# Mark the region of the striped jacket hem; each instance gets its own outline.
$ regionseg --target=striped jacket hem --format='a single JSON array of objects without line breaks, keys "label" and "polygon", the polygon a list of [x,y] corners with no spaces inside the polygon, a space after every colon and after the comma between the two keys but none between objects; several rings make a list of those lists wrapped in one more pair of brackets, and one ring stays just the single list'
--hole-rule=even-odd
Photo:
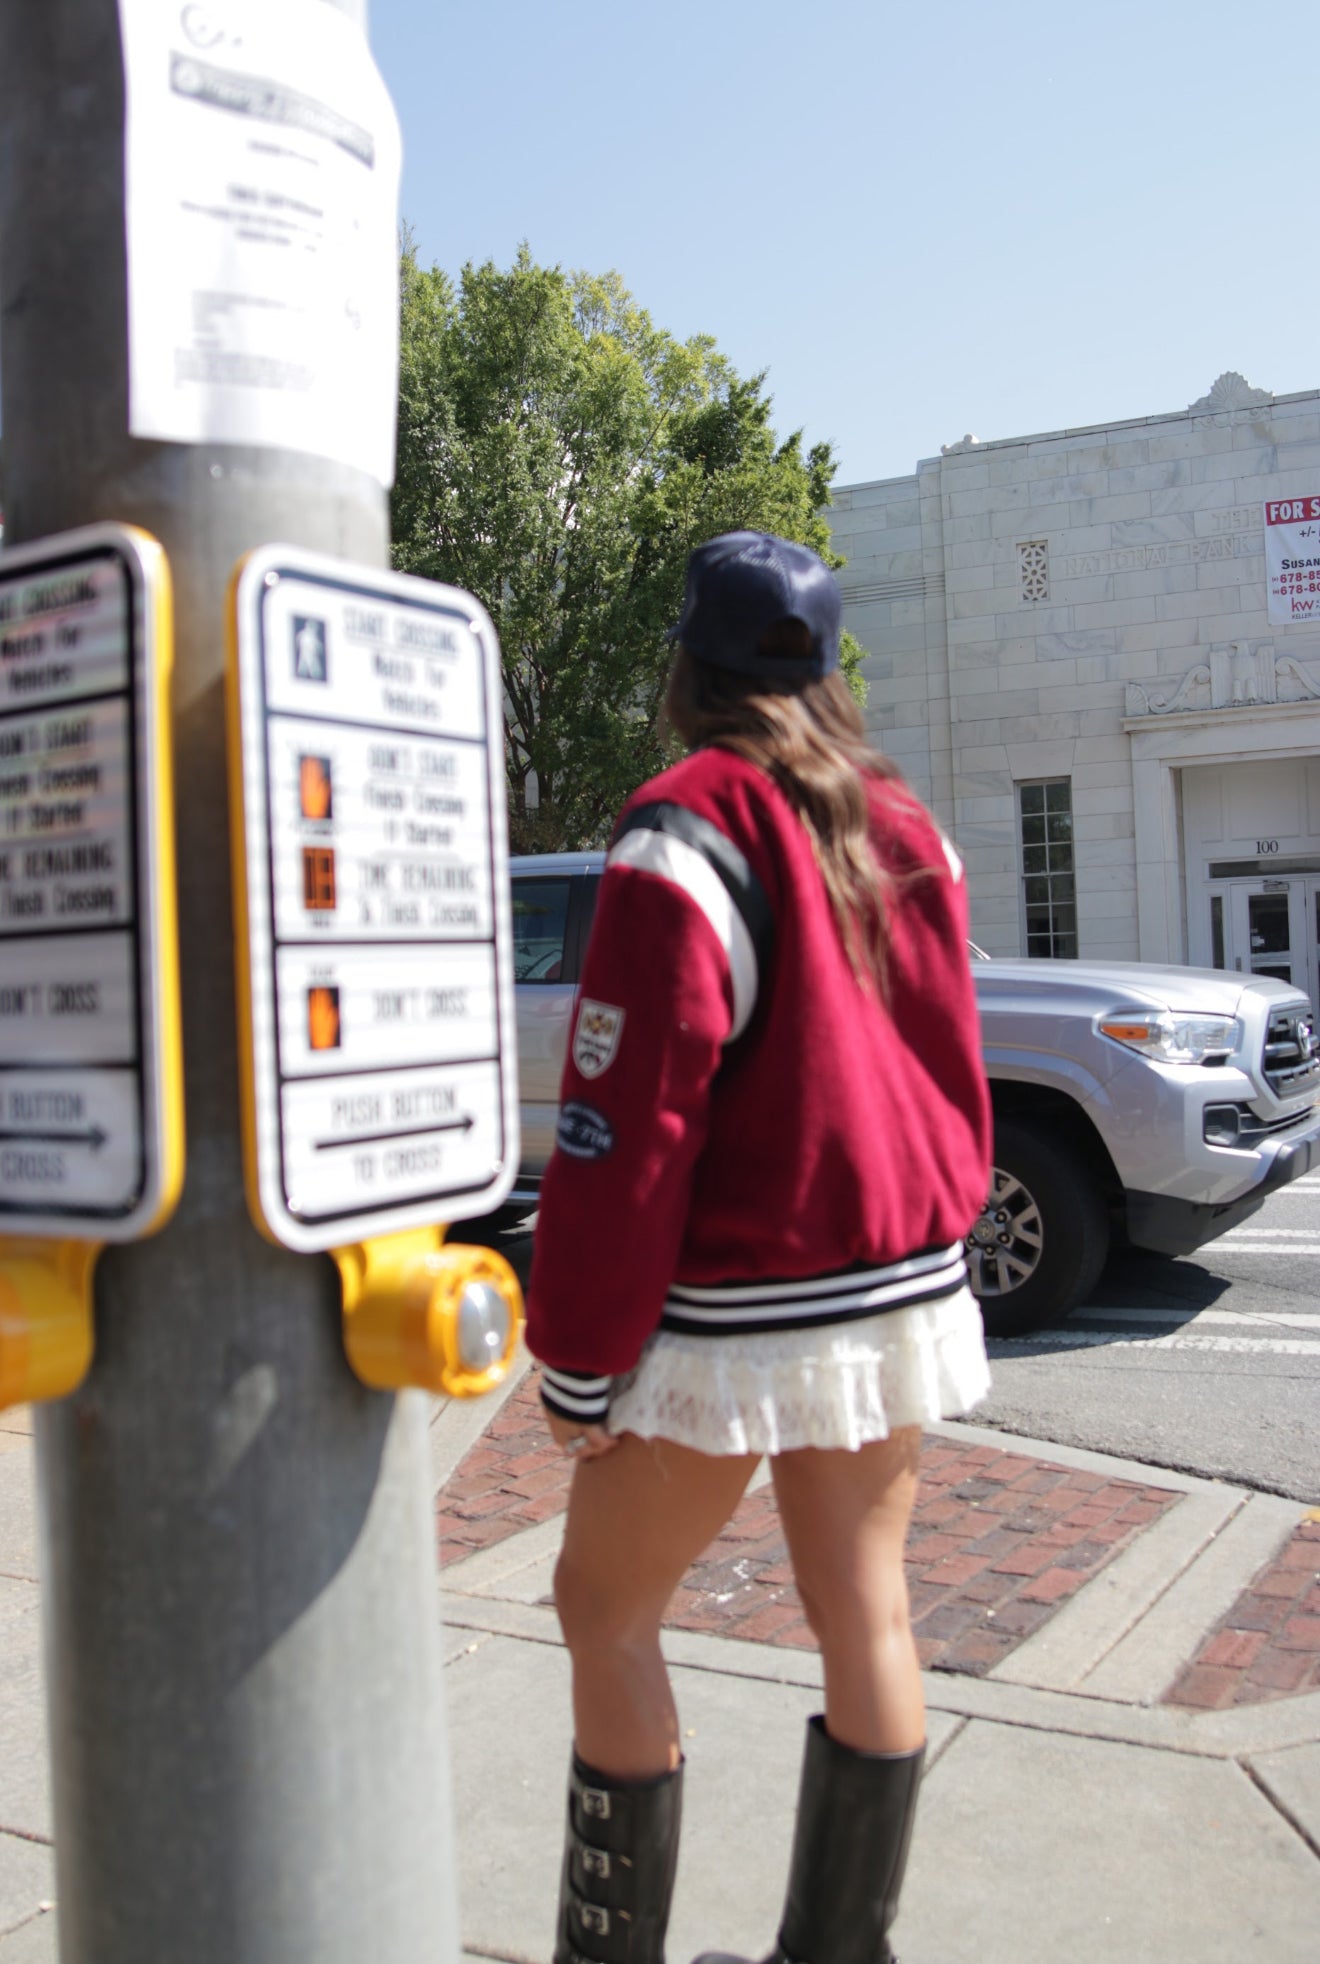
[{"label": "striped jacket hem", "polygon": [[667,1293],[660,1328],[690,1336],[770,1333],[849,1321],[952,1297],[967,1285],[968,1274],[961,1242],[920,1252],[895,1263],[880,1265],[861,1264],[822,1276],[786,1281],[735,1282],[700,1286],[675,1283]]},{"label": "striped jacket hem", "polygon": [[[860,1264],[821,1276],[784,1281],[735,1282],[707,1285],[672,1284],[666,1298],[660,1329],[677,1334],[717,1338],[737,1334],[763,1334],[843,1323],[950,1298],[968,1286],[968,1273],[961,1243],[924,1251],[889,1265]],[[612,1377],[542,1367],[541,1400],[555,1415],[580,1425],[606,1422]]]}]

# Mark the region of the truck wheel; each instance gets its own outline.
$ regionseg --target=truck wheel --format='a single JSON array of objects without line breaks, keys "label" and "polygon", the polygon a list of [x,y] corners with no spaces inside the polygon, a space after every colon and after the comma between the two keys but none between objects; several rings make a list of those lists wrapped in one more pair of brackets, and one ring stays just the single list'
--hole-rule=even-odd
[{"label": "truck wheel", "polygon": [[979,1301],[987,1335],[1007,1336],[1029,1331],[1068,1313],[1093,1290],[1104,1264],[1109,1245],[1109,1220],[1104,1201],[1084,1163],[1059,1135],[1038,1133],[1019,1122],[1005,1120],[996,1124],[990,1198],[965,1242],[972,1288]]}]

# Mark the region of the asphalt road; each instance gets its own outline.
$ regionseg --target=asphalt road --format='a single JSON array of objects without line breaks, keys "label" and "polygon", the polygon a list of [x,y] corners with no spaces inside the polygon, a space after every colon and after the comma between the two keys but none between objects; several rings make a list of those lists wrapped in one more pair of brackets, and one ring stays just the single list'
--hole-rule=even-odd
[{"label": "asphalt road", "polygon": [[991,1343],[993,1394],[974,1414],[978,1421],[1010,1432],[1129,1457],[1148,1464],[1224,1479],[1307,1502],[1320,1502],[1320,1176],[1310,1175],[1274,1196],[1247,1224],[1179,1261],[1127,1254],[1112,1261],[1091,1301],[1057,1325],[1023,1338]]},{"label": "asphalt road", "polygon": [[[1123,1456],[1151,1465],[1222,1479],[1311,1503],[1320,1503],[1320,1175],[1311,1175],[1272,1198],[1248,1224],[1180,1261],[1128,1254],[1112,1261],[1091,1301],[1059,1324],[1024,1338],[991,1343],[992,1395],[969,1417],[1007,1432]],[[473,1227],[501,1247],[526,1279],[532,1238],[513,1213]]]}]

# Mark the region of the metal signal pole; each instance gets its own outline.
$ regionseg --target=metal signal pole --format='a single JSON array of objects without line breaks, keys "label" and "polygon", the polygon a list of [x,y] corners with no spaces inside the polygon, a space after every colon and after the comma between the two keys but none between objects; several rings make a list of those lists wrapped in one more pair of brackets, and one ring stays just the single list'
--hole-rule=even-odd
[{"label": "metal signal pole", "polygon": [[[276,539],[380,566],[387,561],[386,494],[368,475],[304,453],[246,446],[146,442],[129,437],[123,80],[117,0],[44,0],[0,8],[0,284],[6,544],[15,545],[102,518],[137,524],[161,540],[172,567],[176,608],[174,723],[188,1167],[181,1206],[157,1237],[106,1250],[96,1273],[94,1367],[78,1392],[38,1411],[37,1438],[61,1955],[72,1964],[401,1964],[458,1956],[451,1821],[422,1400],[367,1391],[344,1362],[337,1274],[327,1256],[299,1256],[267,1244],[249,1223],[240,1158],[223,694],[225,586],[240,554]],[[366,0],[332,0],[364,30]]]}]

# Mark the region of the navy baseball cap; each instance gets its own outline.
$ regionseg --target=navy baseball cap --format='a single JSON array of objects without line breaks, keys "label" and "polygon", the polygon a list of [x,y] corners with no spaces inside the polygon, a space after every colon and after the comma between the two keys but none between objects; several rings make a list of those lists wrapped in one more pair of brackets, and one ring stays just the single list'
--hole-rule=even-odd
[{"label": "navy baseball cap", "polygon": [[[793,681],[819,679],[839,666],[842,601],[836,578],[818,555],[805,546],[762,532],[738,531],[715,537],[689,555],[685,598],[681,618],[669,635],[703,663],[755,676]],[[786,620],[797,620],[809,631],[810,654],[798,660],[765,655],[758,646],[767,630]]]}]

